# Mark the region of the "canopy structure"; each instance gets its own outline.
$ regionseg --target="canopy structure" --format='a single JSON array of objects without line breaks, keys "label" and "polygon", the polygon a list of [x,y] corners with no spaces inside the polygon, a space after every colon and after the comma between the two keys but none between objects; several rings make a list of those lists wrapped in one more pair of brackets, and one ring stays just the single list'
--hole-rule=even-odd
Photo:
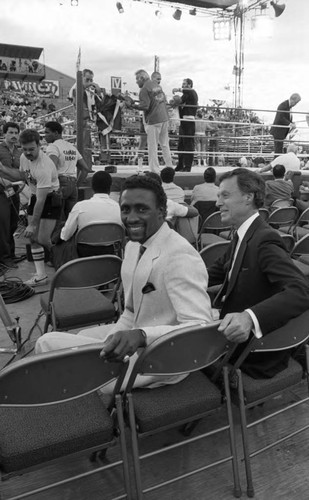
[{"label": "canopy structure", "polygon": [[38,60],[41,56],[44,50],[44,48],[5,44],[0,44],[0,79],[20,81],[42,81],[45,77],[45,65],[39,62]]},{"label": "canopy structure", "polygon": [[238,0],[175,0],[177,1],[169,0],[163,0],[164,2],[169,3],[175,4],[175,3],[188,5],[193,7],[200,8],[207,8],[212,9],[210,8],[221,9],[225,9],[232,6],[236,5],[238,2]]}]

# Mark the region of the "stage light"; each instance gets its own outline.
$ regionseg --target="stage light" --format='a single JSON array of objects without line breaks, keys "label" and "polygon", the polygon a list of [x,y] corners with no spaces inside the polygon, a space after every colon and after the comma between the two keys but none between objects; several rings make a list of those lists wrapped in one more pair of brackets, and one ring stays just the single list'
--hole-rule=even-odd
[{"label": "stage light", "polygon": [[279,17],[284,11],[286,6],[283,4],[279,5],[277,2],[273,1],[271,1],[270,4],[274,9],[275,13],[275,17]]},{"label": "stage light", "polygon": [[162,16],[162,12],[160,10],[156,10],[155,13],[155,15],[159,18],[163,17]]},{"label": "stage light", "polygon": [[74,7],[74,6],[77,7],[78,5],[78,0],[71,0],[71,6]]},{"label": "stage light", "polygon": [[196,8],[192,8],[194,9],[189,10],[189,14],[193,16],[197,15],[196,14]]},{"label": "stage light", "polygon": [[117,8],[120,14],[125,12],[124,11],[122,4],[121,3],[121,2],[117,2],[116,5]]},{"label": "stage light", "polygon": [[231,38],[231,21],[229,18],[225,18],[221,17],[223,18],[218,18],[213,21],[213,28],[214,40],[230,40]]},{"label": "stage light", "polygon": [[176,20],[180,20],[182,15],[182,11],[180,9],[176,9],[173,15],[173,18]]}]

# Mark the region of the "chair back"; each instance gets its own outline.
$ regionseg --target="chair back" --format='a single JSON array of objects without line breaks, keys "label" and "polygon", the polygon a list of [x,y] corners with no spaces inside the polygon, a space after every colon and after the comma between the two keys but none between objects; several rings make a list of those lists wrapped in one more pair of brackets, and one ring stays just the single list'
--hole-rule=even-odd
[{"label": "chair back", "polygon": [[227,249],[227,248],[231,242],[227,240],[223,242],[219,242],[211,244],[204,248],[200,251],[200,254],[206,266],[206,268],[208,268],[219,258],[223,255],[224,255]]},{"label": "chair back", "polygon": [[309,224],[309,207],[303,211],[300,215],[298,220],[297,221],[297,225],[305,224]]},{"label": "chair back", "polygon": [[280,351],[294,348],[304,343],[309,337],[309,309],[300,315],[290,320],[283,326],[258,339],[255,336],[249,343],[234,364],[233,363],[234,368],[239,368],[250,352]]},{"label": "chair back", "polygon": [[278,227],[283,226],[292,226],[296,219],[298,215],[298,209],[295,207],[284,207],[282,208],[278,208],[273,211],[269,216],[267,223],[272,226]]},{"label": "chair back", "polygon": [[94,222],[80,229],[76,235],[76,244],[78,253],[80,257],[84,257],[93,255],[112,254],[122,256],[122,251],[124,247],[125,237],[125,230],[120,224],[107,222]]},{"label": "chair back", "polygon": [[291,255],[293,258],[297,258],[301,255],[309,255],[309,233],[308,233],[299,240],[296,242]]},{"label": "chair back", "polygon": [[291,253],[294,248],[295,242],[294,237],[290,234],[280,234],[284,242],[284,244],[286,248],[288,253]]},{"label": "chair back", "polygon": [[219,322],[215,322],[211,324],[202,324],[195,326],[191,326],[177,329],[164,335],[146,347],[134,365],[126,390],[128,393],[132,388],[135,379],[138,374],[147,375],[164,375],[169,374],[174,375],[196,371],[212,364],[229,351],[230,346],[223,334],[218,331]]},{"label": "chair back", "polygon": [[98,390],[99,388],[113,380],[117,379],[114,391],[114,395],[119,391],[127,370],[128,363],[108,362],[99,356],[103,345],[98,343],[69,349],[65,349],[29,357],[16,362],[3,369],[0,373],[0,406],[38,406],[49,405],[79,398]]},{"label": "chair back", "polygon": [[200,233],[207,232],[217,232],[225,230],[228,230],[232,227],[221,222],[221,215],[220,211],[217,211],[212,214],[206,218],[206,219],[202,225]]},{"label": "chair back", "polygon": [[197,201],[193,206],[197,209],[201,217],[201,225],[206,220],[208,216],[216,212],[217,211],[216,202],[217,201]]},{"label": "chair back", "polygon": [[291,198],[286,200],[280,199],[278,199],[274,200],[272,204],[271,203],[271,208],[280,208],[289,207],[293,206],[294,201],[293,198]]}]

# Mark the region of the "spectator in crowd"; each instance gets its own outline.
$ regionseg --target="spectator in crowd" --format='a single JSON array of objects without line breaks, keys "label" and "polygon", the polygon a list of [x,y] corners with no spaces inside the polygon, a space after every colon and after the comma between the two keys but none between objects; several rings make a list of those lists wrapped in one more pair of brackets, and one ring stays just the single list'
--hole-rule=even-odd
[{"label": "spectator in crowd", "polygon": [[61,212],[61,198],[59,190],[59,182],[56,168],[53,162],[40,148],[40,135],[36,130],[28,129],[20,133],[20,142],[22,147],[23,153],[20,158],[20,168],[19,170],[6,167],[0,163],[0,175],[9,180],[16,181],[24,181],[29,185],[31,192],[31,199],[28,208],[28,225],[25,231],[25,236],[30,239],[31,246],[31,250],[36,272],[32,278],[25,282],[28,285],[33,287],[47,283],[47,276],[45,271],[44,254],[44,247],[51,249],[51,235],[60,216]]},{"label": "spectator in crowd", "polygon": [[219,127],[217,123],[211,123],[214,122],[214,117],[213,115],[209,115],[208,120],[208,143],[209,159],[208,163],[210,167],[216,165],[216,157],[218,150],[218,137]]},{"label": "spectator in crowd", "polygon": [[212,167],[208,167],[204,172],[204,183],[194,186],[191,196],[191,205],[193,205],[199,201],[217,201],[218,187],[215,183],[216,179],[216,170]]},{"label": "spectator in crowd", "polygon": [[302,99],[298,93],[293,93],[288,100],[286,100],[279,104],[273,125],[270,130],[270,134],[274,137],[274,147],[276,156],[283,154],[283,142],[286,137],[290,131],[297,127],[293,121],[292,116],[290,112],[291,108],[295,106]]},{"label": "spectator in crowd", "polygon": [[195,127],[195,149],[197,153],[197,158],[198,166],[202,166],[202,165],[206,164],[206,145],[207,143],[206,132],[208,129],[208,124],[204,119],[202,110],[197,110],[196,116]]},{"label": "spectator in crowd", "polygon": [[197,110],[198,100],[198,96],[196,92],[193,88],[193,82],[189,77],[183,80],[182,89],[173,89],[173,93],[180,91],[182,92],[179,109],[179,115],[181,120],[179,129],[178,156],[178,164],[175,170],[184,171],[191,171],[191,169],[194,157],[195,145],[194,141],[195,133],[195,118]]},{"label": "spectator in crowd", "polygon": [[[15,254],[15,249],[14,234],[17,228],[19,213],[19,202],[18,187],[12,185],[10,181],[2,178],[0,173],[0,263],[10,267],[17,267],[16,263],[18,259]],[[8,122],[3,125],[4,140],[0,145],[0,161],[6,168],[19,170],[21,151],[18,146],[19,128],[18,124],[14,122]]]},{"label": "spectator in crowd", "polygon": [[91,184],[94,194],[90,199],[84,200],[79,202],[74,205],[64,226],[61,231],[61,239],[65,241],[69,240],[74,235],[76,231],[89,224],[95,222],[112,222],[121,224],[120,209],[119,204],[110,198],[109,196],[112,183],[112,178],[110,174],[104,171],[98,171],[93,176],[91,180]]},{"label": "spectator in crowd", "polygon": [[284,166],[278,164],[273,167],[272,172],[275,180],[267,180],[265,186],[265,192],[264,207],[269,209],[275,200],[283,200],[288,201],[291,199],[294,189],[293,183],[290,179],[286,180],[284,179],[286,171]]},{"label": "spectator in crowd", "polygon": [[260,168],[260,172],[270,171],[275,165],[284,165],[286,172],[293,171],[300,171],[300,161],[296,154],[298,150],[297,144],[291,143],[287,149],[287,153],[278,156],[269,164],[264,166]]},{"label": "spectator in crowd", "polygon": [[45,124],[45,139],[48,144],[46,151],[46,153],[53,161],[57,169],[63,200],[63,210],[62,219],[66,220],[70,212],[77,201],[78,197],[77,185],[83,182],[87,176],[89,168],[79,152],[73,144],[63,139],[62,136],[63,126],[58,122],[54,121],[50,121]]},{"label": "spectator in crowd", "polygon": [[[185,203],[180,203],[176,202],[171,199],[167,198],[167,207],[166,220],[173,224],[178,217],[183,218],[183,217],[192,218],[198,216],[198,211],[193,206],[189,206]],[[144,176],[150,177],[161,185],[162,185],[162,181],[161,176],[153,172],[146,172]]]},{"label": "spectator in crowd", "polygon": [[[208,269],[210,285],[222,284],[213,305],[220,310],[221,323],[219,329],[229,341],[241,344],[236,351],[235,358],[240,354],[253,333],[258,338],[284,325],[291,319],[301,314],[308,309],[309,287],[307,280],[294,264],[287,252],[283,240],[277,231],[269,226],[259,215],[258,209],[264,205],[265,183],[261,175],[246,169],[238,168],[221,175],[217,205],[220,210],[222,222],[236,229],[235,238],[228,248],[224,256],[220,258]],[[269,378],[286,368],[290,355],[287,351],[251,353],[242,364],[241,369],[254,378]]]},{"label": "spectator in crowd", "polygon": [[158,145],[160,144],[164,161],[166,166],[172,167],[172,160],[169,146],[168,127],[169,118],[167,108],[165,96],[161,87],[155,80],[151,80],[147,72],[143,70],[138,70],[135,74],[136,78],[136,82],[140,89],[139,98],[139,104],[134,103],[133,101],[127,102],[127,106],[134,109],[142,110],[144,113],[145,129],[147,136],[148,147],[149,167],[152,172],[159,173],[160,171],[158,157]]},{"label": "spectator in crowd", "polygon": [[[125,308],[117,323],[112,325],[105,325],[84,330],[75,335],[67,333],[55,332],[45,334],[36,343],[36,353],[104,341],[101,355],[109,360],[122,360],[126,355],[131,356],[129,370],[131,370],[142,348],[171,331],[183,327],[212,321],[210,302],[207,293],[207,271],[199,254],[189,243],[165,223],[166,207],[166,196],[161,185],[148,176],[140,175],[126,179],[120,200],[121,216],[130,240],[126,246],[124,259],[121,271],[125,298]],[[185,375],[169,377],[139,377],[134,386],[145,386],[149,387],[179,382]]]},{"label": "spectator in crowd", "polygon": [[178,203],[183,203],[185,196],[184,190],[173,182],[174,180],[175,172],[172,167],[166,167],[161,171],[160,175],[162,182],[162,186],[166,194],[167,198],[174,201]]}]

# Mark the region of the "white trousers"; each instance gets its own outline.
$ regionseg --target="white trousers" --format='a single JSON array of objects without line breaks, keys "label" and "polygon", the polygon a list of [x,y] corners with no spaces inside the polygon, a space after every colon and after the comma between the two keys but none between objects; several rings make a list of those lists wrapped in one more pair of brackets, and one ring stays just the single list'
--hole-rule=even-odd
[{"label": "white trousers", "polygon": [[148,145],[149,165],[150,170],[155,173],[159,174],[160,172],[158,157],[158,144],[160,144],[164,161],[167,167],[173,167],[171,154],[169,146],[168,127],[169,122],[168,121],[152,125],[146,124],[145,126],[145,130],[147,134]]}]

